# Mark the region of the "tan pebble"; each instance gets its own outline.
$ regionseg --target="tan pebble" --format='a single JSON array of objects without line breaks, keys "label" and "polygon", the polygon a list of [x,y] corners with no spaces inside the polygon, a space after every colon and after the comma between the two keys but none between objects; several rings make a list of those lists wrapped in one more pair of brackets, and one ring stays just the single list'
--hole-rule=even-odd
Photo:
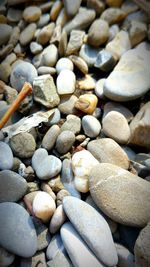
[{"label": "tan pebble", "polygon": [[70,196],[70,193],[65,189],[60,190],[57,194],[57,206],[61,205],[64,197],[69,196]]},{"label": "tan pebble", "polygon": [[82,58],[75,55],[73,55],[69,56],[69,57],[73,63],[82,73],[87,74],[88,72],[88,65],[87,64]]},{"label": "tan pebble", "polygon": [[124,0],[106,0],[107,5],[109,5],[111,7],[120,7],[123,1]]},{"label": "tan pebble", "polygon": [[51,21],[56,21],[57,18],[61,10],[63,5],[62,1],[58,1],[60,0],[56,1],[55,1],[51,9],[50,16]]},{"label": "tan pebble", "polygon": [[81,95],[75,104],[75,108],[76,108],[84,112],[84,113],[91,114],[93,113],[96,107],[98,102],[98,98],[93,94],[83,94],[85,95]]},{"label": "tan pebble", "polygon": [[28,6],[28,8],[27,6],[23,12],[23,17],[25,21],[29,23],[31,22],[35,22],[40,18],[41,14],[41,9],[39,7],[35,6]]},{"label": "tan pebble", "polygon": [[69,19],[67,14],[65,8],[62,8],[62,9],[59,14],[56,21],[56,25],[60,25],[62,28],[68,20]]},{"label": "tan pebble", "polygon": [[0,24],[3,23],[1,24],[5,23],[3,24],[7,23],[7,17],[5,17],[5,16],[1,14],[0,17]]},{"label": "tan pebble", "polygon": [[65,56],[67,47],[67,35],[66,31],[63,31],[61,35],[58,47],[58,51],[60,56],[62,57]]},{"label": "tan pebble", "polygon": [[51,45],[52,43],[58,45],[60,41],[61,37],[61,26],[59,25],[57,25],[54,30],[50,40]]},{"label": "tan pebble", "polygon": [[1,80],[0,81],[0,94],[3,94],[5,92],[5,88],[6,84]]},{"label": "tan pebble", "polygon": [[112,7],[105,9],[100,18],[107,21],[109,24],[109,25],[122,22],[125,18],[126,17],[126,13],[122,10],[119,8]]},{"label": "tan pebble", "polygon": [[55,25],[53,22],[44,27],[38,32],[37,37],[37,42],[42,45],[44,45],[50,41],[48,40],[50,40],[54,30],[55,26]]},{"label": "tan pebble", "polygon": [[83,80],[77,81],[77,83],[76,87],[81,90],[93,90],[95,87],[96,82],[95,81],[91,76],[87,74],[86,76],[85,74],[85,78],[81,79]]},{"label": "tan pebble", "polygon": [[54,192],[52,190],[48,183],[44,182],[42,182],[41,185],[41,190],[47,193],[52,197],[54,201],[56,200],[56,196]]},{"label": "tan pebble", "polygon": [[61,205],[59,205],[55,211],[51,219],[51,221],[49,227],[50,233],[54,234],[58,231],[65,221],[66,219],[66,215],[63,209],[63,206]]},{"label": "tan pebble", "polygon": [[55,178],[50,180],[48,183],[49,187],[56,193],[57,193],[61,190],[65,188],[64,187],[60,179],[60,176],[59,176],[55,177]]}]

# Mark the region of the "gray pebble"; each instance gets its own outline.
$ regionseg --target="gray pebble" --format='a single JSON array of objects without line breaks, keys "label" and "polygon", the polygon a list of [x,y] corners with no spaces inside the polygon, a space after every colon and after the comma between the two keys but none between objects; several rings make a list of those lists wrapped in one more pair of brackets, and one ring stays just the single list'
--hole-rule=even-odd
[{"label": "gray pebble", "polygon": [[0,42],[0,46],[6,44],[8,41],[10,37],[12,31],[12,27],[6,24],[1,23],[0,26],[0,37],[1,35]]},{"label": "gray pebble", "polygon": [[42,147],[48,150],[48,151],[52,149],[53,149],[54,146],[57,138],[60,132],[60,129],[58,125],[53,125],[46,133],[43,138],[42,143]]},{"label": "gray pebble", "polygon": [[62,242],[62,240],[59,234],[57,234],[53,236],[50,242],[48,247],[47,248],[46,255],[49,260],[55,259],[54,258],[58,252],[59,251],[60,251],[64,252],[65,250],[64,246]]},{"label": "gray pebble", "polygon": [[10,7],[8,10],[7,14],[7,18],[9,22],[19,22],[22,18],[22,10],[16,8]]},{"label": "gray pebble", "polygon": [[0,170],[7,170],[12,169],[13,165],[13,154],[11,149],[8,144],[5,143],[0,141]]},{"label": "gray pebble", "polygon": [[39,251],[44,249],[47,248],[51,240],[51,238],[50,234],[48,230],[48,227],[44,224],[43,224],[41,220],[35,217],[33,217],[33,221],[35,228],[37,236],[37,250]]},{"label": "gray pebble", "polygon": [[20,40],[20,44],[24,46],[28,45],[32,40],[34,36],[36,29],[36,24],[34,23],[30,23],[32,24],[27,25],[27,27],[21,32],[19,40]]},{"label": "gray pebble", "polygon": [[39,75],[50,74],[50,75],[54,75],[56,73],[56,69],[54,67],[42,66],[37,69]]},{"label": "gray pebble", "polygon": [[61,127],[61,131],[65,131],[67,130],[72,131],[75,135],[79,133],[81,129],[81,120],[78,116],[74,115],[68,115],[65,122]]},{"label": "gray pebble", "polygon": [[79,54],[81,58],[83,58],[89,67],[93,67],[96,61],[97,56],[99,52],[99,49],[95,48],[92,47],[86,44],[83,44],[80,50]]},{"label": "gray pebble", "polygon": [[49,120],[49,121],[45,123],[48,127],[49,126],[56,124],[60,121],[61,117],[61,116],[60,112],[58,108],[55,108],[54,110],[54,114],[53,115]]},{"label": "gray pebble", "polygon": [[98,68],[103,71],[107,71],[105,72],[112,70],[115,65],[116,62],[114,58],[110,52],[103,49],[103,50],[100,51],[97,56],[96,61],[94,65],[97,69]]},{"label": "gray pebble", "polygon": [[50,14],[48,13],[44,13],[46,14],[42,14],[40,17],[39,21],[37,23],[37,27],[40,28],[41,28],[48,24],[48,23],[50,19]]},{"label": "gray pebble", "polygon": [[0,248],[0,266],[5,267],[10,266],[13,262],[15,258],[15,255],[9,252],[5,249],[1,247]]},{"label": "gray pebble", "polygon": [[30,45],[30,49],[33,54],[37,54],[41,52],[43,49],[42,45],[41,45],[36,42],[31,42]]},{"label": "gray pebble", "polygon": [[71,148],[75,141],[75,136],[73,132],[71,131],[65,131],[61,132],[57,139],[56,143],[56,147],[57,151],[61,154],[64,154],[68,152]]},{"label": "gray pebble", "polygon": [[92,138],[96,137],[100,134],[101,126],[100,122],[94,117],[91,115],[85,115],[82,119],[82,126],[85,134],[90,137]]}]

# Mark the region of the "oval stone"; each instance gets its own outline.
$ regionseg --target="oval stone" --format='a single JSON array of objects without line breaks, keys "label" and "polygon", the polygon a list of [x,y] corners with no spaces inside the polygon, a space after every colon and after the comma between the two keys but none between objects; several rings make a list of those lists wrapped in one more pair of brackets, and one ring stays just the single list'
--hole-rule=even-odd
[{"label": "oval stone", "polygon": [[0,169],[3,170],[7,170],[12,169],[13,163],[13,154],[11,149],[8,144],[4,143],[6,142],[1,142],[0,140]]}]

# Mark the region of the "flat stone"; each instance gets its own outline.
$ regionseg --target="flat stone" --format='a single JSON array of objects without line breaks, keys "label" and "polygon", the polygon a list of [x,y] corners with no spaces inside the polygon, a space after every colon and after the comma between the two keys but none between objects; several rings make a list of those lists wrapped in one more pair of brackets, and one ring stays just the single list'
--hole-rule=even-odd
[{"label": "flat stone", "polygon": [[2,24],[4,23],[0,24],[0,35],[1,37],[0,42],[0,46],[6,44],[8,43],[6,42],[8,42],[12,31],[12,27],[6,24]]},{"label": "flat stone", "polygon": [[69,16],[73,16],[78,12],[80,5],[82,1],[80,0],[74,0],[76,1],[72,0],[64,0],[64,4],[66,11]]},{"label": "flat stone", "polygon": [[12,169],[13,165],[13,154],[11,149],[7,143],[3,142],[0,141],[0,152],[1,150],[0,157],[0,170],[7,170]]},{"label": "flat stone", "polygon": [[37,247],[37,238],[34,226],[32,221],[29,215],[25,209],[19,205],[15,203],[6,202],[0,204],[0,230],[1,228],[0,237],[0,245],[10,252],[22,257],[31,257],[35,254]]},{"label": "flat stone", "polygon": [[106,9],[105,9],[101,15],[101,17],[100,18],[108,22],[110,26],[112,24],[117,24],[123,21],[126,16],[126,14],[122,9],[115,7],[110,7]]},{"label": "flat stone", "polygon": [[87,146],[87,148],[97,160],[101,163],[110,163],[116,165],[125,169],[128,169],[129,167],[129,161],[127,155],[124,151],[113,139],[108,138],[104,138],[102,139],[94,140],[89,142]]},{"label": "flat stone", "polygon": [[64,154],[68,152],[71,148],[75,141],[75,136],[73,132],[68,130],[61,132],[58,137],[56,141],[56,147],[57,151],[61,154]]},{"label": "flat stone", "polygon": [[40,8],[37,6],[29,6],[25,8],[23,12],[23,17],[25,21],[29,23],[34,22],[35,22],[40,18],[41,14],[42,13]]},{"label": "flat stone", "polygon": [[72,55],[68,57],[72,60],[73,63],[82,73],[87,74],[88,74],[88,65],[87,64],[82,58],[75,55]]},{"label": "flat stone", "polygon": [[90,45],[93,46],[97,47],[103,44],[108,40],[109,34],[109,26],[107,22],[107,21],[100,19],[96,19],[91,25],[88,32],[88,38],[87,40]]},{"label": "flat stone", "polygon": [[96,61],[97,55],[98,57],[99,50],[98,48],[94,48],[86,44],[83,44],[80,50],[79,55],[83,60],[87,63],[88,67],[93,67]]},{"label": "flat stone", "polygon": [[85,35],[85,32],[80,30],[72,30],[70,34],[70,38],[67,46],[66,55],[68,56],[73,54],[77,54],[81,47],[83,43]]},{"label": "flat stone", "polygon": [[91,115],[85,115],[84,117],[83,115],[82,122],[82,127],[84,131],[84,132],[87,136],[92,138],[96,137],[100,134],[101,126],[100,122],[95,117]]},{"label": "flat stone", "polygon": [[56,87],[54,83],[53,77],[49,74],[45,75],[38,76],[38,77],[34,79],[33,84],[33,93],[35,101],[39,102],[40,103],[46,107],[49,108],[53,108],[59,104],[60,100],[58,93],[57,95]]},{"label": "flat stone", "polygon": [[59,251],[60,251],[64,252],[65,250],[62,240],[59,233],[58,233],[54,235],[51,240],[48,247],[47,246],[46,255],[48,259],[49,260],[53,260]]},{"label": "flat stone", "polygon": [[31,23],[21,32],[19,40],[21,45],[25,46],[29,44],[32,40],[34,36],[36,29],[36,25],[35,23]]},{"label": "flat stone", "polygon": [[43,138],[42,143],[42,147],[49,151],[49,150],[53,149],[53,148],[55,145],[57,138],[60,133],[60,129],[58,125],[53,125],[46,133]]},{"label": "flat stone", "polygon": [[129,225],[127,226],[141,227],[145,226],[148,222],[150,218],[149,208],[150,193],[150,184],[145,180],[119,167],[109,163],[102,163],[97,166],[91,170],[91,175],[89,179],[90,191],[93,199],[101,210],[108,216],[113,220],[122,224]]},{"label": "flat stone", "polygon": [[[123,54],[119,62],[111,73],[106,80],[104,86],[104,94],[109,98],[115,101],[127,101],[136,99],[140,97],[146,93],[149,89],[150,87],[149,74],[150,76],[149,67],[150,54],[149,52],[150,46],[146,43],[141,43],[141,44],[136,47],[138,48],[132,49]],[[139,56],[140,53],[140,58]]]},{"label": "flat stone", "polygon": [[74,93],[75,89],[76,77],[73,71],[72,71],[68,69],[63,69],[65,70],[62,70],[58,76],[56,81],[57,91],[59,95],[70,94]]},{"label": "flat stone", "polygon": [[81,120],[78,116],[74,115],[68,115],[66,118],[66,120],[62,126],[61,127],[61,132],[64,131],[68,130],[73,132],[75,135],[79,133],[81,129]]},{"label": "flat stone", "polygon": [[25,179],[23,178],[18,174],[12,171],[8,170],[5,170],[0,172],[0,202],[16,202],[24,196],[27,190],[28,186],[28,185]]},{"label": "flat stone", "polygon": [[[117,254],[113,241],[110,230],[108,225],[104,218],[93,208],[88,204],[83,201],[73,197],[69,196],[70,197],[66,197],[63,201],[63,206],[66,214],[69,219],[77,231],[81,236],[88,246],[93,252],[101,262],[107,266],[114,266],[116,265],[118,260],[117,255]],[[99,234],[97,234],[97,229],[99,229]],[[109,258],[108,255],[108,250],[109,252]],[[91,223],[92,220],[92,225]]]},{"label": "flat stone", "polygon": [[107,71],[105,72],[112,70],[116,63],[116,61],[113,56],[112,53],[111,53],[108,51],[103,49],[103,50],[100,51],[97,56],[94,66],[97,68],[98,68],[103,71]]},{"label": "flat stone", "polygon": [[0,266],[4,266],[5,267],[10,266],[13,262],[15,258],[15,255],[9,252],[5,249],[1,247],[0,248]]},{"label": "flat stone", "polygon": [[[61,237],[62,239],[69,256],[74,266],[79,267],[85,267],[83,266],[90,267],[92,266],[97,267],[103,267],[104,265],[100,263],[93,253],[92,252],[88,247],[84,241],[83,241],[78,233],[70,222],[66,223],[61,227]],[[84,254],[84,258],[83,256]]]}]

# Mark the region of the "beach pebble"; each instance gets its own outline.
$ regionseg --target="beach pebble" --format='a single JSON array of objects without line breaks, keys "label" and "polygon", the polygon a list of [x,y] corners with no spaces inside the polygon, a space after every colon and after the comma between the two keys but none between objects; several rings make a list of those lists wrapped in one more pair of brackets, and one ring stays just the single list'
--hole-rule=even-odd
[{"label": "beach pebble", "polygon": [[33,41],[33,42],[30,43],[30,49],[32,53],[36,55],[36,54],[40,53],[43,49],[42,45],[38,44],[38,43]]},{"label": "beach pebble", "polygon": [[10,7],[8,10],[7,14],[7,18],[9,22],[19,22],[22,18],[22,10],[21,9],[17,9],[17,8]]},{"label": "beach pebble", "polygon": [[1,150],[0,157],[0,170],[7,170],[12,169],[13,165],[13,155],[12,151],[10,147],[7,143],[0,141],[0,152]]},{"label": "beach pebble", "polygon": [[53,236],[50,242],[48,248],[47,246],[46,255],[49,260],[50,260],[54,259],[57,254],[59,251],[64,252],[65,250],[62,240],[58,232],[57,234],[53,235]]},{"label": "beach pebble", "polygon": [[23,132],[13,136],[10,141],[10,146],[12,150],[15,155],[21,158],[27,158],[32,156],[36,148],[36,143],[34,138],[31,133],[25,132]]},{"label": "beach pebble", "polygon": [[50,233],[55,234],[60,228],[64,223],[66,219],[66,216],[63,209],[62,205],[59,205],[55,211],[52,217],[50,222],[49,229]]},{"label": "beach pebble", "polygon": [[49,244],[51,240],[50,232],[49,234],[48,228],[41,220],[35,217],[32,218],[34,224],[37,236],[37,250],[40,251],[48,247]]},{"label": "beach pebble", "polygon": [[123,21],[126,16],[126,14],[122,9],[115,7],[110,7],[106,9],[105,9],[101,15],[101,17],[100,18],[108,22],[109,24],[110,25],[119,23]]},{"label": "beach pebble", "polygon": [[11,75],[11,71],[12,71],[10,64],[6,62],[2,62],[4,63],[1,63],[0,68],[0,79],[5,82],[8,83],[10,75]]},{"label": "beach pebble", "polygon": [[107,22],[101,19],[98,19],[94,21],[91,25],[88,32],[88,38],[87,40],[90,45],[93,46],[97,47],[103,44],[108,40],[109,34],[109,26]]},{"label": "beach pebble", "polygon": [[52,36],[55,26],[56,25],[52,22],[45,26],[41,29],[40,30],[37,35],[36,41],[41,45],[46,45],[50,40]]},{"label": "beach pebble", "polygon": [[113,56],[112,53],[104,49],[100,51],[97,56],[94,66],[97,68],[98,68],[103,71],[107,71],[105,72],[112,70],[116,63],[116,61]]},{"label": "beach pebble", "polygon": [[63,70],[67,70],[65,69],[73,71],[73,65],[72,61],[68,58],[61,58],[57,61],[56,68],[57,74],[58,74]]},{"label": "beach pebble", "polygon": [[75,135],[79,133],[81,129],[81,120],[78,116],[74,115],[68,115],[66,118],[66,119],[65,123],[61,126],[61,132],[64,131],[68,130],[73,132]]},{"label": "beach pebble", "polygon": [[101,1],[97,0],[87,0],[87,7],[95,10],[97,16],[98,15],[99,15],[104,11],[105,7],[105,3]]},{"label": "beach pebble", "polygon": [[87,148],[96,159],[101,163],[111,163],[115,165],[119,166],[125,169],[128,169],[129,167],[129,162],[127,154],[124,151],[113,139],[108,138],[104,138],[102,139],[94,140],[89,142],[87,146]]},{"label": "beach pebble", "polygon": [[69,56],[69,57],[73,63],[83,74],[87,74],[88,72],[88,65],[87,64],[82,58],[75,55],[73,55]]},{"label": "beach pebble", "polygon": [[87,115],[83,117],[82,120],[82,125],[84,132],[87,136],[92,138],[96,137],[100,134],[101,126],[100,122],[93,116],[91,115]]},{"label": "beach pebble", "polygon": [[61,189],[57,194],[57,206],[61,205],[63,201],[63,200],[66,196],[70,196],[70,193],[65,189]]},{"label": "beach pebble", "polygon": [[42,147],[49,151],[50,150],[54,147],[55,143],[57,138],[60,133],[60,129],[58,125],[53,125],[46,133],[43,138],[42,143]]},{"label": "beach pebble", "polygon": [[99,52],[99,49],[97,48],[92,47],[87,44],[83,44],[80,50],[79,55],[83,60],[87,63],[88,67],[93,67],[95,63],[97,56]]},{"label": "beach pebble", "polygon": [[80,0],[75,0],[77,1],[71,0],[64,0],[64,4],[66,11],[69,16],[73,16],[78,12],[80,5],[82,1]]},{"label": "beach pebble", "polygon": [[120,244],[115,244],[116,246],[118,257],[118,266],[121,267],[133,267],[135,266],[134,261],[134,257],[132,253],[125,247]]},{"label": "beach pebble", "polygon": [[95,110],[98,103],[98,98],[93,94],[83,94],[85,95],[80,95],[79,99],[75,102],[75,108],[76,108],[87,114],[93,114]]},{"label": "beach pebble", "polygon": [[25,21],[29,23],[34,22],[35,22],[40,18],[41,14],[41,9],[39,7],[35,6],[29,6],[25,8],[23,12],[23,17]]},{"label": "beach pebble", "polygon": [[42,51],[41,58],[40,66],[47,66],[52,67],[56,64],[58,57],[58,51],[57,47],[53,44],[51,44],[48,46]]},{"label": "beach pebble", "polygon": [[21,45],[24,46],[28,45],[32,40],[34,36],[36,29],[36,24],[34,23],[29,23],[31,24],[27,25],[27,27],[21,32],[19,40]]},{"label": "beach pebble", "polygon": [[103,90],[104,82],[105,82],[105,78],[101,78],[103,79],[99,79],[96,83],[94,93],[95,91],[95,94],[99,97],[97,98],[104,99],[105,98]]},{"label": "beach pebble", "polygon": [[56,205],[53,199],[48,193],[42,191],[37,193],[33,201],[33,211],[36,217],[41,219],[44,222],[48,222],[52,216],[56,208]]},{"label": "beach pebble", "polygon": [[64,130],[66,131],[62,131],[57,138],[56,143],[56,147],[57,151],[61,154],[65,154],[66,153],[70,150],[73,145],[75,141],[75,136],[73,132],[68,130]]},{"label": "beach pebble", "polygon": [[84,31],[78,30],[72,30],[70,34],[70,38],[68,43],[67,46],[66,55],[69,56],[67,55],[77,54],[81,47],[84,41],[85,33]]},{"label": "beach pebble", "polygon": [[45,13],[41,15],[37,23],[37,27],[39,28],[43,28],[46,24],[47,25],[50,19],[50,14],[46,13]]},{"label": "beach pebble", "polygon": [[1,23],[0,26],[0,35],[1,37],[0,42],[0,46],[6,44],[8,43],[6,42],[8,42],[12,32],[12,27],[7,24],[5,24]]},{"label": "beach pebble", "polygon": [[65,69],[63,70],[62,70],[58,76],[56,81],[57,89],[59,95],[70,94],[72,94],[75,90],[76,77],[74,73],[70,70],[69,69]]},{"label": "beach pebble", "polygon": [[0,247],[0,266],[6,267],[11,265],[13,262],[15,258],[15,255],[9,252],[5,249],[2,247]]},{"label": "beach pebble", "polygon": [[[0,204],[0,230],[1,228],[0,235],[0,243],[3,248],[14,254],[18,255],[22,257],[32,257],[35,253],[37,249],[37,238],[35,229],[32,221],[27,211],[22,207],[18,204],[14,203],[6,202]],[[18,226],[14,228],[15,224],[16,225]]]},{"label": "beach pebble", "polygon": [[40,67],[38,67],[37,71],[39,75],[43,75],[47,74],[54,75],[56,73],[56,69],[54,67],[42,66]]},{"label": "beach pebble", "polygon": [[104,105],[104,109],[103,118],[110,112],[112,111],[116,111],[123,115],[129,123],[133,118],[133,115],[131,111],[128,108],[121,104],[117,102],[108,102]]},{"label": "beach pebble", "polygon": [[45,123],[46,125],[51,126],[58,123],[60,120],[61,116],[60,112],[58,108],[54,108],[53,110],[54,112],[51,118],[49,118],[49,121]]},{"label": "beach pebble", "polygon": [[140,22],[136,21],[132,21],[131,24],[131,26],[129,30],[129,35],[132,47],[137,45],[145,39],[146,39],[147,33],[147,27],[146,23],[143,23],[139,21]]},{"label": "beach pebble", "polygon": [[75,95],[65,95],[61,96],[60,100],[60,104],[58,106],[59,111],[63,114],[69,115],[70,114],[76,114],[77,112],[77,110],[75,108],[75,104],[78,99]]}]

